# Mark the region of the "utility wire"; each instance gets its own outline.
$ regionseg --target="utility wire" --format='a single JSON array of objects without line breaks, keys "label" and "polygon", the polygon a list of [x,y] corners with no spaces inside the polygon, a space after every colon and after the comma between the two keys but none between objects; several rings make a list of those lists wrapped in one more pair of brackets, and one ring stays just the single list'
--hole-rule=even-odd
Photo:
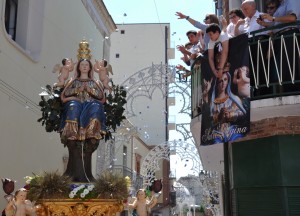
[{"label": "utility wire", "polygon": [[0,91],[7,95],[10,98],[14,100],[26,108],[30,110],[36,114],[40,114],[40,108],[38,104],[37,104],[29,98],[7,83],[1,79],[0,80]]},{"label": "utility wire", "polygon": [[[153,0],[155,7],[157,17],[159,24],[161,23],[158,11],[156,2],[157,1]],[[161,26],[160,27],[161,33],[164,40],[164,32]]]}]

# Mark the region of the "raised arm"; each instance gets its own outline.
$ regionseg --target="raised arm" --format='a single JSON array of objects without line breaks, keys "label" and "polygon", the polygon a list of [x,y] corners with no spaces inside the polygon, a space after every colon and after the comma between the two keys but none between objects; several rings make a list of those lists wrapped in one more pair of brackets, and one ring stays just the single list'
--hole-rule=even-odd
[{"label": "raised arm", "polygon": [[14,212],[13,206],[14,200],[13,200],[9,201],[10,202],[6,205],[5,209],[5,212],[7,216],[13,216],[13,212]]},{"label": "raised arm", "polygon": [[153,195],[148,205],[149,208],[151,209],[156,205],[158,201],[156,197],[155,198],[155,194],[154,197]]},{"label": "raised arm", "polygon": [[196,21],[188,16],[183,14],[184,13],[178,12],[177,11],[175,15],[178,16],[178,19],[185,19],[189,21],[192,25],[195,25]]},{"label": "raised arm", "polygon": [[227,61],[229,46],[229,40],[226,40],[222,42],[222,46],[221,57],[220,62],[218,66],[220,68],[216,68],[219,70],[223,70],[226,62]]},{"label": "raised arm", "polygon": [[241,34],[240,30],[239,32],[239,27],[246,22],[245,21],[244,19],[239,19],[237,23],[234,28],[234,36],[237,36]]},{"label": "raised arm", "polygon": [[136,198],[132,204],[128,204],[128,208],[131,209],[131,210],[136,208],[137,206],[137,200]]}]

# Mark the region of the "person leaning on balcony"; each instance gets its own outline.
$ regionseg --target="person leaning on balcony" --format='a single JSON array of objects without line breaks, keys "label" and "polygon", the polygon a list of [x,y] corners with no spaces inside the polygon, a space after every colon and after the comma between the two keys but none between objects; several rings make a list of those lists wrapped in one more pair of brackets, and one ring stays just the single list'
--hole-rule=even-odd
[{"label": "person leaning on balcony", "polygon": [[227,60],[228,60],[229,39],[227,33],[223,32],[217,24],[213,23],[211,24],[210,24],[206,30],[206,33],[209,35],[210,39],[208,46],[208,52],[209,64],[212,71],[216,78],[221,78],[224,72],[228,72],[229,70],[230,65]]},{"label": "person leaning on balcony", "polygon": [[[266,8],[266,13],[273,17],[273,15],[279,6],[280,5],[280,1],[278,0],[267,0],[265,4]],[[273,81],[277,80],[277,75],[276,71],[273,57],[273,53],[268,51],[267,58],[265,59],[270,59],[270,82],[275,82]],[[271,21],[267,20],[257,19],[257,23],[266,27],[271,24]],[[273,30],[269,30],[268,33],[271,36],[273,36]]]},{"label": "person leaning on balcony", "polygon": [[267,13],[272,16],[273,16],[275,12],[279,6],[280,5],[280,1],[278,0],[267,0],[265,6],[266,4],[266,13]]},{"label": "person leaning on balcony", "polygon": [[[300,20],[300,0],[280,0],[280,5],[272,16],[269,14],[263,14],[262,17],[267,20],[272,21],[268,23],[263,22],[260,24],[267,26],[275,26],[279,24],[296,22]],[[300,73],[298,61],[299,61],[299,54],[296,48],[293,47],[293,37],[284,37],[284,39],[287,51],[287,56],[283,48],[282,57],[282,77],[283,81],[292,81],[291,77],[287,59],[288,58],[292,70],[293,60],[293,48],[297,56],[295,58],[295,69],[296,71],[295,76],[295,80],[300,79]],[[283,36],[291,35],[295,33],[299,33],[299,26],[295,25],[291,25],[272,30],[276,39],[274,43],[275,58],[278,64],[280,63],[281,47],[281,41],[280,37]],[[297,90],[296,84],[287,85],[285,90],[289,91],[293,90]],[[298,35],[298,41],[300,39]]]},{"label": "person leaning on balcony", "polygon": [[[184,19],[188,20],[191,24],[197,28],[203,30],[201,31],[206,32],[206,28],[207,28],[209,24],[214,23],[218,24],[219,26],[219,21],[218,17],[214,14],[208,14],[206,15],[204,20],[202,21],[205,23],[202,23],[193,19],[190,17],[180,12],[176,12],[176,14],[174,14],[180,18],[177,19]],[[208,46],[209,38],[207,34],[204,34],[204,41],[205,45],[204,50],[207,50],[208,48]]]},{"label": "person leaning on balcony", "polygon": [[176,69],[180,70],[178,71],[183,71],[184,73],[179,75],[181,76],[180,79],[181,81],[181,78],[185,79],[186,78],[191,75],[192,75],[192,72],[191,71],[187,69],[183,66],[181,64],[177,64],[179,65],[176,65]]},{"label": "person leaning on balcony", "polygon": [[[264,26],[259,25],[256,20],[260,18],[260,15],[263,14],[256,9],[256,4],[254,0],[246,0],[242,3],[241,7],[242,11],[245,16],[245,19],[239,19],[236,24],[235,27],[235,36],[237,36],[243,33],[251,33],[252,31],[256,31],[264,28]],[[261,40],[266,38],[269,36],[265,33],[267,32],[262,32],[255,34],[256,40]],[[242,24],[244,25],[244,29],[242,31],[240,30],[239,29]],[[249,37],[252,37],[252,35],[249,35]]]},{"label": "person leaning on balcony", "polygon": [[[257,19],[260,19],[261,12],[256,9],[256,4],[254,0],[247,0],[242,3],[241,7],[242,11],[246,18],[244,19],[239,19],[235,27],[235,37],[241,33],[249,33],[249,40],[251,43],[250,47],[252,60],[255,62],[253,69],[250,63],[251,69],[250,77],[251,81],[251,86],[255,84],[254,79],[253,73],[257,74],[259,70],[257,78],[259,80],[259,84],[266,84],[266,79],[263,72],[263,60],[266,66],[266,59],[268,48],[268,41],[264,41],[260,43],[262,52],[262,56],[257,56],[258,43],[255,43],[269,38],[268,32],[262,32],[256,33],[254,36],[250,33],[265,28],[257,23]],[[244,32],[239,31],[239,26],[244,23]],[[258,91],[260,95],[260,91],[264,92],[268,89],[261,89]],[[260,62],[258,68],[256,62]]]},{"label": "person leaning on balcony", "polygon": [[[202,46],[203,40],[202,33],[199,31],[197,32],[193,30],[191,30],[186,33],[186,34],[189,40],[189,42],[184,45],[178,45],[177,48],[183,55],[184,56],[180,59],[183,60],[188,66],[192,67],[196,58],[203,52]],[[191,71],[192,70],[188,70],[183,66],[179,64],[175,68],[181,71],[183,71],[186,73],[179,75],[181,76],[182,75],[183,76],[179,79],[184,78],[186,78],[192,74]]]},{"label": "person leaning on balcony", "polygon": [[[235,26],[239,19],[244,19],[245,17],[243,13],[240,9],[234,9],[229,12],[229,16],[230,24],[226,27],[227,33],[230,38],[235,36]],[[238,29],[239,32],[243,32],[244,28],[244,26],[245,25],[241,24]]]},{"label": "person leaning on balcony", "polygon": [[[273,15],[276,11],[280,4],[280,1],[278,0],[267,0],[265,4],[266,6],[266,13],[273,17]],[[263,15],[262,13],[262,16],[258,19],[256,20],[258,24],[259,24],[265,27],[269,27],[270,24],[271,26],[271,21],[265,19],[265,20],[262,19]],[[269,31],[268,32],[269,35],[273,35],[273,31],[271,30]]]},{"label": "person leaning on balcony", "polygon": [[[183,53],[183,57],[182,55],[181,60],[185,62],[185,64],[189,66],[190,64],[190,59],[188,54],[187,53]],[[184,47],[186,50],[190,50],[192,48],[193,44],[191,42],[187,42],[184,46]]]},{"label": "person leaning on balcony", "polygon": [[186,55],[185,60],[189,59],[189,62],[185,61],[186,64],[190,66],[192,66],[195,60],[200,53],[201,49],[199,41],[199,38],[197,32],[193,30],[191,30],[187,32],[186,35],[188,37],[189,41],[192,45],[193,46],[189,49],[182,45],[178,45],[177,48],[183,55]]}]

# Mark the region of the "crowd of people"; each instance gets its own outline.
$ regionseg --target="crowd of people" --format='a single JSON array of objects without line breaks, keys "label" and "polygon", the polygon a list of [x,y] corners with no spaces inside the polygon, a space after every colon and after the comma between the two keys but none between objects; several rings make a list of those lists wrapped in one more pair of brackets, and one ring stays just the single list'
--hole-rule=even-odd
[{"label": "crowd of people", "polygon": [[[258,76],[259,84],[266,84],[266,78],[262,67],[263,61],[267,66],[267,58],[271,59],[270,81],[280,81],[279,77],[275,71],[275,61],[277,64],[277,68],[279,68],[278,62],[280,62],[280,66],[282,73],[282,81],[291,81],[291,67],[295,64],[296,71],[295,78],[300,78],[297,56],[293,59],[293,53],[291,50],[295,49],[293,43],[293,37],[286,37],[284,41],[287,52],[282,52],[282,47],[281,36],[290,35],[299,33],[299,26],[295,25],[287,25],[276,28],[277,25],[285,23],[293,23],[300,19],[300,0],[269,0],[265,1],[265,11],[261,12],[257,10],[257,6],[255,0],[244,0],[239,8],[233,9],[229,11],[229,24],[223,16],[218,17],[214,14],[207,14],[203,22],[197,21],[182,12],[175,12],[179,19],[185,19],[195,27],[199,31],[193,30],[186,32],[189,42],[185,45],[178,45],[177,48],[183,55],[183,64],[177,65],[177,69],[186,72],[181,76],[186,77],[191,75],[191,70],[186,68],[186,66],[192,66],[196,58],[200,55],[207,55],[212,73],[217,77],[222,77],[222,74],[228,72],[228,64],[227,60],[228,50],[228,39],[244,34],[248,34],[249,41],[261,41],[261,45],[262,55],[257,59],[257,45],[250,47],[251,53],[249,54],[253,57],[255,64],[251,65],[250,71],[254,71]],[[279,55],[273,56],[269,49],[269,37],[274,38],[273,42],[275,52]],[[274,28],[263,31],[264,28],[274,26]],[[251,85],[254,85],[254,81],[251,77]],[[259,66],[254,65],[259,61]],[[281,52],[284,56],[279,56]],[[216,50],[220,52],[215,53]]]},{"label": "crowd of people", "polygon": [[[176,12],[177,19],[186,20],[196,28],[187,32],[188,43],[184,45],[178,45],[177,49],[182,53],[183,64],[177,65],[177,69],[181,71],[181,77],[185,77],[198,72],[197,68],[201,67],[201,91],[198,95],[202,98],[197,103],[201,110],[203,120],[206,125],[202,125],[201,138],[206,145],[227,141],[235,137],[246,135],[249,128],[246,122],[250,122],[250,87],[253,86],[251,93],[255,96],[266,95],[275,90],[270,87],[270,83],[279,83],[278,87],[281,92],[295,91],[299,86],[293,83],[294,79],[300,79],[299,55],[293,43],[294,37],[281,37],[295,34],[299,38],[299,27],[296,22],[300,17],[300,0],[268,0],[264,1],[265,12],[259,11],[255,0],[244,0],[239,8],[231,9],[228,14],[229,22],[222,16],[218,17],[214,14],[207,14],[202,23],[181,12]],[[230,54],[230,49],[234,49],[229,41],[236,41],[240,40],[250,47],[249,51],[250,61],[243,58],[243,62],[236,63],[237,59]],[[295,75],[291,70],[294,66]],[[282,48],[283,43],[287,51]]]}]

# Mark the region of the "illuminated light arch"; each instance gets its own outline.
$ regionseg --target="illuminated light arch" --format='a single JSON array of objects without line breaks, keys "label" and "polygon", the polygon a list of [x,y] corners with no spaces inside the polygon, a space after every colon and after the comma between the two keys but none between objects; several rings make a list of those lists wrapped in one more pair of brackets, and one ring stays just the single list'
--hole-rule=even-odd
[{"label": "illuminated light arch", "polygon": [[[134,109],[134,105],[135,100],[139,97],[145,97],[151,100],[155,90],[159,90],[161,93],[163,98],[170,97],[170,94],[176,94],[176,100],[181,100],[179,114],[185,114],[190,116],[191,104],[191,97],[190,82],[180,82],[179,78],[176,75],[176,70],[175,66],[160,64],[152,64],[152,65],[141,70],[136,72],[125,80],[121,85],[126,89],[127,95],[127,102],[125,105],[126,118],[129,119],[138,115]],[[178,123],[179,127],[176,127],[176,130],[183,136],[183,140],[189,140],[194,143],[191,132],[186,128],[187,123],[186,122],[182,123]]]},{"label": "illuminated light arch", "polygon": [[202,167],[199,155],[195,145],[190,143],[179,140],[175,140],[171,141],[168,141],[154,147],[146,156],[143,161],[141,166],[141,170],[140,174],[144,177],[144,185],[149,185],[151,180],[155,179],[155,172],[161,169],[159,163],[162,159],[170,160],[170,154],[178,155],[182,161],[187,161],[190,165],[190,170],[197,175],[199,174],[202,169]]}]

